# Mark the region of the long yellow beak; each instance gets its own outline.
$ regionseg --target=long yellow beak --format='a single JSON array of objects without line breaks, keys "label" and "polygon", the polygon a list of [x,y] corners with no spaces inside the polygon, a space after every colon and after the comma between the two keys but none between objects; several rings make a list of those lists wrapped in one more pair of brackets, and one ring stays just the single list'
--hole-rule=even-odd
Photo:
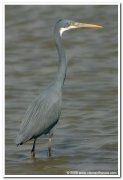
[{"label": "long yellow beak", "polygon": [[73,22],[72,24],[73,28],[102,28],[104,27],[99,25],[93,24],[89,24],[83,23]]}]

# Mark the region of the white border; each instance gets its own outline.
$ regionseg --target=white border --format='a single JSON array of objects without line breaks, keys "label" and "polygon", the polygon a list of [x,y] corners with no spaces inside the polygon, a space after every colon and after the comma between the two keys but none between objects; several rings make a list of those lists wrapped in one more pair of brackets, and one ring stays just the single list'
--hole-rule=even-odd
[{"label": "white border", "polygon": [[83,0],[81,3],[81,0],[76,0],[76,2],[72,2],[71,0],[67,0],[67,3],[66,0],[58,0],[58,2],[53,2],[53,0],[47,0],[47,3],[46,0],[41,0],[43,1],[37,0],[33,2],[30,2],[30,0],[26,0],[26,2],[23,0],[20,1],[22,2],[17,2],[17,0],[12,0],[14,1],[8,0],[6,1],[2,4],[7,5],[120,5],[120,1],[119,3],[115,2],[113,2],[110,0],[108,0],[112,2],[100,2],[102,1],[98,2],[93,2],[93,0],[87,1],[89,0]]},{"label": "white border", "polygon": [[3,171],[0,171],[0,175],[2,176],[4,171],[4,166],[2,165],[4,165],[5,149],[4,143],[5,141],[5,123],[4,125],[5,121],[5,98],[4,100],[5,94],[5,68],[4,70],[5,66],[5,36],[4,31],[5,33],[4,28],[4,14],[3,3],[4,2],[0,3],[0,20],[1,24],[0,33],[1,31],[0,36],[0,40],[1,38],[0,45],[0,56],[1,54],[0,63],[0,69],[1,67],[0,74],[0,86],[1,84],[0,91],[0,124],[1,122],[0,137],[1,138],[0,141],[1,145],[0,152],[1,155],[0,156],[1,170]]},{"label": "white border", "polygon": [[121,61],[120,52],[120,32],[121,34],[120,29],[120,20],[121,22],[120,16],[120,12],[121,14],[120,9],[120,4],[118,7],[118,169],[119,173],[118,174],[122,173],[120,171],[121,168],[120,163],[121,160],[119,159],[121,158],[120,153],[121,147],[120,143],[121,141],[120,135],[121,137],[121,130],[120,132],[121,126],[121,120],[120,118],[121,114],[120,107],[121,109],[120,104],[121,98],[120,100],[121,96],[120,98],[121,93],[120,80],[121,80],[120,73],[121,75],[120,67],[121,69],[120,64],[120,59]]},{"label": "white border", "polygon": [[[2,161],[4,165],[2,171],[2,177],[11,177],[9,178],[15,177],[13,178],[24,177],[28,178],[31,177],[70,177],[68,178],[73,177],[79,178],[82,177],[90,178],[88,177],[108,177],[106,178],[113,177],[120,177],[120,3],[112,3],[112,1],[107,3],[107,2],[94,3],[93,1],[88,2],[84,0],[82,4],[80,1],[76,0],[76,3],[71,2],[71,0],[67,1],[67,3],[66,4],[66,0],[59,0],[59,2],[52,2],[52,0],[48,0],[48,2],[45,1],[47,0],[41,0],[43,1],[38,0],[35,2],[30,2],[30,0],[26,0],[26,3],[24,0],[20,2],[15,1],[17,0],[10,1],[12,0],[7,0],[7,1],[0,3],[3,5],[1,6],[0,7],[0,14],[2,21],[2,43],[0,44],[3,49],[3,54],[1,60],[2,58],[3,62],[2,64],[0,60],[0,65],[2,68],[2,75],[3,79],[2,80],[0,79],[2,83],[1,83],[3,88],[2,89],[2,93],[0,90],[0,95],[2,95],[3,102],[1,106],[2,107],[3,107],[2,113],[3,125],[2,123],[3,131],[4,132],[0,131],[2,139],[2,145],[4,145],[0,147],[4,147],[2,152],[0,153],[3,154],[4,154],[4,158],[3,156],[1,156],[0,157],[2,157]],[[5,16],[4,15],[5,11],[4,7],[6,6],[4,5],[17,5],[15,4],[20,5],[60,5],[118,5],[118,125],[119,123],[118,130],[118,171],[119,169],[118,175],[5,175],[5,145],[4,139],[5,131],[5,123],[4,121],[5,117],[4,110],[5,106],[4,97],[5,91],[4,87],[5,85],[4,70],[5,66],[4,53],[5,53],[4,48],[5,39],[4,26],[4,20]]]}]

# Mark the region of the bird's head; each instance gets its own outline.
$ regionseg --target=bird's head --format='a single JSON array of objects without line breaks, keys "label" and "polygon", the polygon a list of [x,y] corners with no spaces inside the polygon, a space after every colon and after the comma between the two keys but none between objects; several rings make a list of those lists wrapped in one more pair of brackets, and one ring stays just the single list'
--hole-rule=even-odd
[{"label": "bird's head", "polygon": [[63,32],[71,29],[80,28],[102,28],[102,26],[93,24],[89,24],[76,22],[71,20],[64,19],[60,20],[56,23],[56,27],[59,31],[61,36]]}]

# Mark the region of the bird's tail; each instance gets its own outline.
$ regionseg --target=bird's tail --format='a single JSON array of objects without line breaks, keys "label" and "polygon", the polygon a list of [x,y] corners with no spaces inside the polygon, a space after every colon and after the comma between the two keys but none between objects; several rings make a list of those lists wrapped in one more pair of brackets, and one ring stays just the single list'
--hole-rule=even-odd
[{"label": "bird's tail", "polygon": [[22,139],[22,137],[18,134],[16,139],[15,142],[15,143],[17,146],[18,148],[18,146],[23,144]]}]

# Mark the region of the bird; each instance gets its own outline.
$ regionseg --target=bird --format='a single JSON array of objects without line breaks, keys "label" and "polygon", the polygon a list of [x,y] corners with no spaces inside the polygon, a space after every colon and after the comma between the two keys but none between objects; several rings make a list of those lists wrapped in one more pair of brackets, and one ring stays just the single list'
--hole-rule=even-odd
[{"label": "bird", "polygon": [[48,155],[50,158],[51,154],[51,142],[53,134],[53,130],[55,126],[58,122],[60,117],[61,111],[62,99],[62,95],[64,83],[66,77],[67,67],[67,62],[64,49],[62,36],[64,32],[72,29],[85,28],[102,28],[102,26],[94,24],[90,24],[78,22],[71,20],[65,19],[61,19],[56,22],[54,29],[54,34],[56,46],[57,49],[59,62],[58,67],[58,71],[52,83],[47,87],[45,91],[40,94],[36,97],[34,99],[30,105],[29,106],[24,116],[19,129],[16,140],[16,146],[21,145],[27,142],[28,141],[33,139],[33,146],[31,150],[31,153],[32,157],[35,157],[35,147],[37,138],[43,135],[48,135],[49,139],[48,148]]}]

